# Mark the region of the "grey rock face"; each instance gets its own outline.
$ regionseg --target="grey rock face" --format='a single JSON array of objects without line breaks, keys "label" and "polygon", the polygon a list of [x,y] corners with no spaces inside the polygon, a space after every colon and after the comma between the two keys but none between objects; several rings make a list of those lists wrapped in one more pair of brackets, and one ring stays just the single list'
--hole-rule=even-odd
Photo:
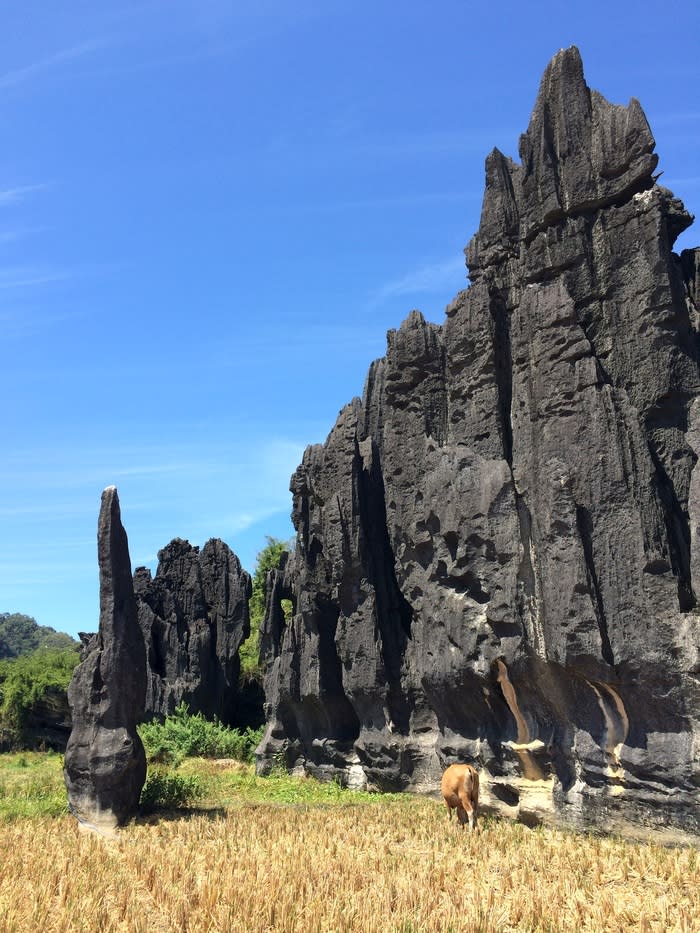
[{"label": "grey rock face", "polygon": [[76,669],[68,691],[68,699],[72,713],[72,729],[66,750],[64,772],[70,808],[82,823],[104,830],[110,830],[123,823],[136,812],[146,775],[145,753],[135,725],[143,714],[146,685],[146,661],[133,587],[127,537],[121,522],[118,494],[114,486],[103,491],[98,526],[98,553],[100,576],[100,619],[98,633],[85,644],[83,659]]},{"label": "grey rock face", "polygon": [[147,648],[148,674],[145,716],[162,718],[172,713],[179,702],[187,702],[191,712],[201,712],[209,718],[217,716],[226,724],[235,724],[240,664],[237,650],[249,633],[248,601],[251,590],[250,576],[242,569],[237,557],[223,541],[212,539],[200,550],[183,539],[175,539],[158,553],[159,562],[155,579],[147,568],[137,568],[134,579],[139,621]]},{"label": "grey rock face", "polygon": [[[461,758],[483,768],[483,796],[493,807],[528,820],[549,819],[618,830],[668,829],[673,838],[700,834],[700,694],[699,690],[700,488],[695,469],[700,443],[697,249],[674,255],[674,240],[692,221],[681,202],[655,181],[654,139],[638,102],[615,107],[586,86],[577,49],[558,52],[545,72],[528,131],[520,138],[520,165],[494,150],[486,160],[486,188],[479,230],[466,249],[471,285],[451,303],[442,326],[427,323],[415,310],[388,338],[387,355],[370,367],[363,397],[344,408],[324,445],[309,447],[291,482],[297,548],[282,577],[271,586],[264,637],[269,728],[257,753],[260,771],[284,755],[288,766],[388,788],[436,789],[442,767]],[[292,598],[294,618],[285,628],[278,600]]]}]

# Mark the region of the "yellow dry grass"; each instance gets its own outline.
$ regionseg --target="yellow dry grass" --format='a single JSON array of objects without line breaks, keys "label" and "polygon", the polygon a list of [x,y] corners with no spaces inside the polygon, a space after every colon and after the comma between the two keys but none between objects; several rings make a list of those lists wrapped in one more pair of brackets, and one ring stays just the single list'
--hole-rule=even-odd
[{"label": "yellow dry grass", "polygon": [[0,826],[0,929],[5,933],[88,931],[139,933],[258,931],[404,931],[605,931],[696,931],[700,929],[700,861],[694,849],[671,849],[486,821],[481,835],[463,833],[434,800],[409,799],[341,806],[250,804],[128,826],[114,844],[80,832],[72,818],[18,820]]}]

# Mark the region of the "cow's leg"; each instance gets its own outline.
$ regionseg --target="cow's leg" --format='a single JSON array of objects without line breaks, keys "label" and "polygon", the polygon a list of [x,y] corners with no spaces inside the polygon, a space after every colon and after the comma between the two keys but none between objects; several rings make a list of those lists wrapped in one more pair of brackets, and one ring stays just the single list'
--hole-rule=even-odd
[{"label": "cow's leg", "polygon": [[473,832],[475,828],[476,822],[476,814],[473,808],[470,808],[467,812],[470,831]]},{"label": "cow's leg", "polygon": [[460,790],[459,795],[461,808],[463,815],[463,821],[462,819],[463,826],[468,821],[471,831],[473,828],[473,820],[474,816],[472,802],[468,794],[462,790]]}]

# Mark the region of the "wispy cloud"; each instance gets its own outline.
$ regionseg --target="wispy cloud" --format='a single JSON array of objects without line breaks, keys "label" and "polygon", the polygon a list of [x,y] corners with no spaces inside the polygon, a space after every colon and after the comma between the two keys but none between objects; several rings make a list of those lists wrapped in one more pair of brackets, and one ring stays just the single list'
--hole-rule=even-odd
[{"label": "wispy cloud", "polygon": [[95,575],[94,562],[72,562],[66,561],[56,562],[52,560],[41,563],[29,560],[22,562],[11,562],[0,560],[0,589],[13,589],[19,586],[45,586],[59,582],[63,582],[67,579],[74,580]]},{"label": "wispy cloud", "polygon": [[5,89],[17,86],[27,82],[44,73],[55,69],[92,53],[108,44],[105,39],[91,39],[73,46],[59,50],[50,55],[19,68],[6,72],[0,76],[0,89]]},{"label": "wispy cloud", "polygon": [[[358,153],[377,158],[389,157],[393,159],[403,157],[411,159],[416,158],[437,156],[441,157],[459,155],[467,153],[488,153],[493,145],[493,139],[503,134],[503,127],[497,134],[495,129],[478,129],[468,132],[435,132],[402,137],[398,136],[371,139],[357,143],[355,148]],[[513,138],[517,135],[513,130]]]},{"label": "wispy cloud", "polygon": [[420,294],[428,294],[453,289],[460,284],[460,277],[464,285],[465,275],[465,266],[463,257],[459,256],[442,262],[422,265],[403,276],[388,282],[380,287],[370,298],[370,307],[374,308],[388,300],[398,297]]},{"label": "wispy cloud", "polygon": [[[242,512],[232,515],[225,519],[223,524],[226,530],[227,535],[233,536],[241,533],[285,510],[289,511],[290,507],[290,502],[286,501],[277,507],[265,508],[252,512],[248,511]],[[287,499],[291,498],[287,495]]]},{"label": "wispy cloud", "polygon": [[[90,264],[69,267],[36,265],[26,265],[8,266],[0,269],[0,292],[23,292],[27,290],[60,283],[73,282],[78,279],[92,279],[96,277],[101,278],[111,275],[123,269],[124,265],[116,263]],[[17,314],[6,315],[0,316],[0,322],[9,318],[18,318]],[[44,315],[44,319],[59,320],[53,312],[50,316]],[[75,317],[77,312],[70,312],[70,317]],[[85,312],[78,312],[81,316]]]},{"label": "wispy cloud", "polygon": [[[207,510],[201,512],[191,528],[193,536],[203,540],[215,531],[228,540],[273,516],[283,513],[289,514],[291,508],[290,477],[302,459],[305,443],[281,438],[265,440],[246,451],[230,451],[227,458],[225,450],[221,450],[223,473],[219,485],[226,489],[226,499],[230,504],[230,509],[213,514]],[[211,483],[216,482],[216,478],[211,476]]]},{"label": "wispy cloud", "polygon": [[8,290],[40,286],[68,280],[75,277],[75,272],[71,270],[28,266],[26,267],[11,267],[0,270],[0,290]]},{"label": "wispy cloud", "polygon": [[18,186],[2,190],[0,190],[0,207],[6,206],[16,203],[25,199],[27,195],[31,194],[37,191],[45,190],[49,186],[44,183],[37,184]]},{"label": "wispy cloud", "polygon": [[34,516],[39,516],[48,520],[55,518],[59,519],[74,515],[80,511],[85,511],[86,507],[71,500],[70,502],[56,502],[36,504],[27,502],[18,505],[14,504],[10,505],[0,504],[0,518],[8,518],[19,517],[29,519]]},{"label": "wispy cloud", "polygon": [[[129,457],[129,451],[85,451],[82,458],[82,468],[76,466],[70,459],[54,464],[50,469],[43,465],[50,460],[50,452],[45,449],[36,449],[26,462],[11,463],[0,470],[0,477],[5,484],[31,483],[45,491],[72,489],[91,486],[102,488],[116,480],[130,478],[167,476],[175,474],[202,475],[207,472],[207,464],[198,461],[184,462],[171,461],[164,463],[148,462],[134,463],[127,466],[115,464],[123,457]],[[0,498],[0,516],[10,513],[14,507],[4,507]],[[134,451],[134,458],[141,456],[142,452]],[[94,462],[90,464],[90,456]]]},{"label": "wispy cloud", "polygon": [[112,471],[115,478],[129,476],[138,476],[157,475],[169,473],[191,471],[202,468],[202,464],[192,463],[169,462],[158,464],[138,464],[127,467],[119,468]]},{"label": "wispy cloud", "polygon": [[163,56],[148,57],[141,60],[132,60],[109,64],[94,71],[101,76],[110,76],[133,75],[141,73],[198,64],[207,61],[230,56],[246,44],[242,41],[203,46],[195,51]]},{"label": "wispy cloud", "polygon": [[[268,531],[286,536],[291,502],[289,479],[302,457],[304,443],[286,437],[252,436],[231,429],[237,441],[222,440],[205,446],[192,426],[183,426],[181,442],[102,445],[95,442],[53,444],[47,439],[35,446],[29,439],[25,447],[10,445],[0,464],[0,524],[4,530],[0,545],[0,589],[7,608],[38,613],[43,592],[50,587],[51,597],[59,605],[62,599],[70,601],[70,628],[90,628],[91,601],[96,599],[95,529],[102,486],[118,480],[123,521],[128,534],[132,566],[156,566],[158,550],[177,535],[201,546],[211,537],[221,537],[229,543],[245,566],[254,567],[255,554]],[[76,606],[70,591],[74,580],[84,584],[95,581],[82,606]],[[46,619],[55,619],[54,609],[45,607]]]},{"label": "wispy cloud", "polygon": [[38,334],[45,334],[51,328],[86,317],[90,313],[86,310],[70,310],[61,312],[53,309],[49,312],[36,310],[32,308],[22,307],[9,311],[0,311],[0,339],[4,340],[23,339],[33,337]]},{"label": "wispy cloud", "polygon": [[0,231],[0,245],[12,243],[27,237],[44,232],[47,228],[39,227],[32,228],[28,228],[2,231]]},{"label": "wispy cloud", "polygon": [[516,129],[504,126],[488,128],[482,127],[463,133],[449,131],[385,136],[374,134],[339,136],[330,128],[323,134],[315,133],[310,126],[295,126],[281,129],[266,141],[266,155],[275,159],[303,159],[307,166],[310,161],[327,163],[337,155],[345,160],[350,159],[374,163],[381,162],[401,162],[441,160],[472,155],[481,161],[493,148],[494,140],[517,138]]},{"label": "wispy cloud", "polygon": [[280,209],[296,213],[326,213],[338,211],[376,209],[379,208],[396,209],[406,208],[411,209],[423,206],[443,203],[452,204],[458,204],[482,198],[482,191],[474,189],[473,191],[408,193],[391,196],[362,197],[334,200],[329,200],[283,205]]},{"label": "wispy cloud", "polygon": [[[232,484],[231,497],[243,496],[243,480],[247,479],[245,495],[269,505],[280,486],[286,501],[289,476],[302,458],[304,443],[282,438],[250,441],[246,449],[226,443],[211,445],[203,458],[200,441],[180,445],[173,443],[157,451],[141,445],[97,446],[80,447],[69,445],[59,453],[51,446],[34,446],[8,453],[0,466],[0,516],[17,508],[35,507],[34,501],[17,501],[19,489],[41,489],[45,494],[61,489],[65,498],[67,490],[102,488],[117,479],[143,479],[151,493],[168,495],[175,484],[191,485],[193,480],[201,486],[203,479],[226,486]],[[131,483],[132,488],[141,488],[140,484]],[[66,501],[77,501],[72,494]],[[3,490],[13,491],[5,497]],[[163,482],[158,486],[159,476]]]}]

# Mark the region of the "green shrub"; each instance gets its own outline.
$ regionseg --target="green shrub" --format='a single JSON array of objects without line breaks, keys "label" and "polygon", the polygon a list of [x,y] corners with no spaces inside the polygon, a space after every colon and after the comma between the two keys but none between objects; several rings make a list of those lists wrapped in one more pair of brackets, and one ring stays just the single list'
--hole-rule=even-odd
[{"label": "green shrub", "polygon": [[155,769],[148,772],[148,776],[142,791],[140,801],[141,808],[144,812],[148,812],[159,809],[172,809],[188,806],[203,796],[204,790],[200,781],[196,775],[185,776],[161,769]]},{"label": "green shrub", "polygon": [[253,761],[254,751],[262,736],[262,730],[247,729],[243,731],[226,727],[217,720],[207,720],[201,713],[190,714],[187,705],[183,703],[162,724],[156,721],[140,725],[138,729],[149,761],[177,766],[185,757],[233,758],[243,762]]},{"label": "green shrub", "polygon": [[73,650],[43,648],[28,654],[9,660],[0,661],[0,744],[13,748],[21,747],[26,740],[25,729],[33,711],[40,706],[55,708],[58,712],[66,704],[65,695],[75,667],[79,661],[78,652]]}]

